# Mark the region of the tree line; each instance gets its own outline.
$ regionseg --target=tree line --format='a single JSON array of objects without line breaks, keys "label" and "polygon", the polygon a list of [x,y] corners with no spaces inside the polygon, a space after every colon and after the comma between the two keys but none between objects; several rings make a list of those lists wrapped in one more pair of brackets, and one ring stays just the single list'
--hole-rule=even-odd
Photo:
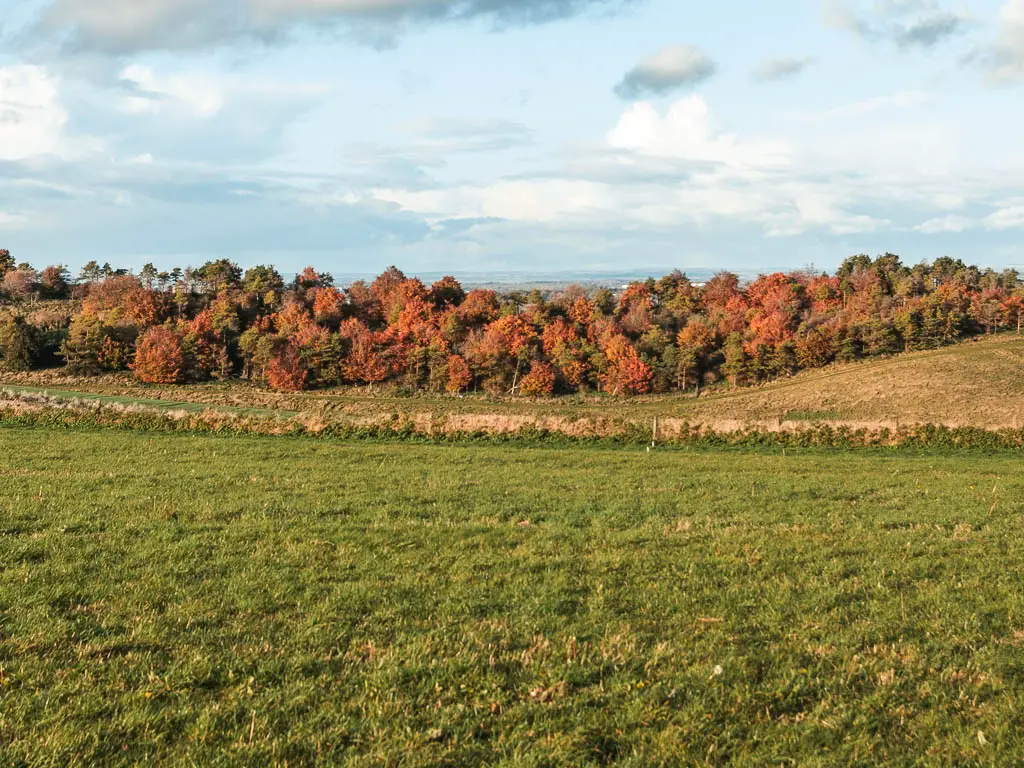
[{"label": "tree line", "polygon": [[721,272],[705,283],[694,283],[679,271],[614,290],[571,286],[554,294],[466,290],[450,275],[429,286],[392,266],[372,281],[337,287],[330,275],[308,268],[288,283],[271,265],[243,269],[228,260],[211,261],[199,268],[161,272],[149,264],[135,274],[90,262],[74,280],[61,265],[38,271],[0,251],[0,366],[20,370],[63,364],[76,375],[130,370],[142,383],[165,384],[236,378],[258,381],[280,391],[391,383],[417,391],[459,393],[470,391],[530,396],[600,391],[619,396],[699,389],[723,381],[745,386],[842,361],[940,347],[970,336],[1020,328],[1024,319],[1024,285],[1015,270],[984,270],[947,257],[908,267],[894,254],[850,257],[832,274],[807,270],[763,275],[745,284],[735,273]]}]

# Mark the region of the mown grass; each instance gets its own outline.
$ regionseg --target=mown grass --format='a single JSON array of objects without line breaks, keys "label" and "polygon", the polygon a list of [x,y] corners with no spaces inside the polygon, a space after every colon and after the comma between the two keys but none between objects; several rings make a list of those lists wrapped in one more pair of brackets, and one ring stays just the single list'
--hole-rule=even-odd
[{"label": "mown grass", "polygon": [[658,450],[345,443],[0,427],[0,765],[224,765],[1012,765],[1024,754],[1020,715],[1024,701],[1023,483],[1016,454]]}]

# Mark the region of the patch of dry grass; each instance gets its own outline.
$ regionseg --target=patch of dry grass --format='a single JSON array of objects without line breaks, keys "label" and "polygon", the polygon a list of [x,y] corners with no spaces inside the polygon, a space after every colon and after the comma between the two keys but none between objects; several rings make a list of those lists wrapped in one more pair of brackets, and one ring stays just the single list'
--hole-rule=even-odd
[{"label": "patch of dry grass", "polygon": [[939,424],[952,427],[1016,428],[1024,425],[1024,338],[1003,336],[933,351],[896,356],[892,358],[831,367],[821,371],[813,371],[757,389],[739,391],[699,401],[691,411],[694,421],[709,422],[725,419],[787,422],[787,413],[822,413],[825,417],[813,420],[859,426],[906,424]]}]

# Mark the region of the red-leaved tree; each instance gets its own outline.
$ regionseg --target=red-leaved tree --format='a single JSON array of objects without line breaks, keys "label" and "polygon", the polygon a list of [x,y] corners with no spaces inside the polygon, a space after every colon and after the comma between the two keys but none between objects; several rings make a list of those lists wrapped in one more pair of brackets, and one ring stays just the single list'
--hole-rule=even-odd
[{"label": "red-leaved tree", "polygon": [[136,376],[142,382],[154,384],[173,384],[179,382],[184,366],[184,354],[181,340],[177,332],[165,327],[159,326],[148,329],[138,342],[133,369]]},{"label": "red-leaved tree", "polygon": [[308,371],[300,353],[291,343],[282,346],[273,356],[266,367],[265,376],[268,385],[273,389],[286,392],[301,392],[305,387],[308,376]]}]

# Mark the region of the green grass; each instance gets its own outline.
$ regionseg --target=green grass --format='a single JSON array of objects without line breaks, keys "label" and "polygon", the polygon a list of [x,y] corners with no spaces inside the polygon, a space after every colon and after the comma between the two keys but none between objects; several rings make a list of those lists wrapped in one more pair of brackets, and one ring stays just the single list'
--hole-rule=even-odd
[{"label": "green grass", "polygon": [[1024,588],[1024,483],[1017,454],[873,452],[755,452],[330,443],[286,438],[230,438],[0,428],[0,766],[198,765],[647,765],[826,766],[1013,765],[1024,755]]}]

